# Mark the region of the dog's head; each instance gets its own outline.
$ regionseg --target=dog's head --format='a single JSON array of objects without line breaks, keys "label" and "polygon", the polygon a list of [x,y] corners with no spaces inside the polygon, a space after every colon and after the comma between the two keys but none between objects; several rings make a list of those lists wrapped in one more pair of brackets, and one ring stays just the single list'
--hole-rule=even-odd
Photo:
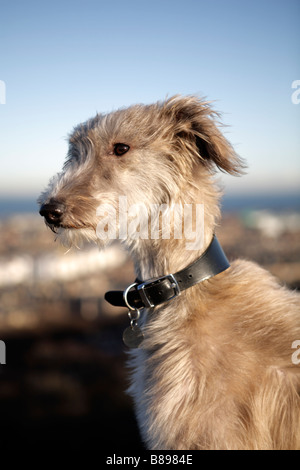
[{"label": "dog's head", "polygon": [[128,205],[138,204],[159,204],[183,201],[190,188],[200,187],[210,181],[209,175],[217,169],[235,175],[241,172],[243,165],[230,144],[220,131],[217,124],[218,114],[211,109],[210,104],[195,97],[175,96],[165,101],[150,105],[136,105],[104,115],[99,115],[76,127],[70,137],[68,156],[62,171],[51,180],[48,188],[39,199],[41,206],[40,212],[52,230],[58,233],[63,242],[74,243],[80,237],[97,240],[96,230],[98,221],[96,208],[100,205],[114,208],[118,218],[119,196],[125,196]]}]

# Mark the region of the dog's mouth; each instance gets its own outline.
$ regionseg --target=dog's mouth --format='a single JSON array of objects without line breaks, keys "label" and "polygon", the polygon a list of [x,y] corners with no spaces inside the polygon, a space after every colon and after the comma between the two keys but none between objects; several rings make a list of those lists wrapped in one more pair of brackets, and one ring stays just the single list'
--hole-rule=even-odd
[{"label": "dog's mouth", "polygon": [[45,220],[45,222],[46,226],[50,228],[53,233],[58,234],[58,232],[59,226],[54,225],[49,223]]},{"label": "dog's mouth", "polygon": [[49,223],[45,218],[45,224],[50,228],[53,233],[58,234],[62,231],[60,230],[74,230],[89,229],[93,229],[93,227],[89,225],[81,224],[83,225],[75,225],[60,223],[59,224]]}]

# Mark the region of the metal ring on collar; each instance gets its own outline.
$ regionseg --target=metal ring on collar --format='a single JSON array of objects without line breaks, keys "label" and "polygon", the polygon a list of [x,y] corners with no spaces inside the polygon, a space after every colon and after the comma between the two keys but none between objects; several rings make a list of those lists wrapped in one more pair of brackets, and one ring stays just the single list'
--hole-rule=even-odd
[{"label": "metal ring on collar", "polygon": [[130,285],[124,290],[123,294],[123,298],[126,305],[129,309],[129,310],[134,311],[139,310],[135,307],[132,307],[129,303],[127,297],[130,290],[138,284],[136,281],[135,283],[134,283]]}]

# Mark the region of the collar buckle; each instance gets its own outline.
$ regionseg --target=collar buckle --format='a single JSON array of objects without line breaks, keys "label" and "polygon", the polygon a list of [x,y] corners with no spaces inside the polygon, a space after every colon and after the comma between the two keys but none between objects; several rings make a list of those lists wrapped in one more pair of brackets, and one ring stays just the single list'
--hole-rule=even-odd
[{"label": "collar buckle", "polygon": [[158,278],[154,278],[146,281],[142,283],[137,286],[137,289],[140,295],[141,299],[144,304],[146,308],[151,308],[155,307],[155,304],[153,304],[147,295],[147,291],[146,288],[152,286],[150,287],[154,287],[158,285],[162,282],[166,280],[170,281],[170,287],[174,290],[174,294],[169,298],[167,300],[171,300],[179,295],[180,295],[180,289],[178,283],[173,274],[167,274],[169,275],[165,275]]}]

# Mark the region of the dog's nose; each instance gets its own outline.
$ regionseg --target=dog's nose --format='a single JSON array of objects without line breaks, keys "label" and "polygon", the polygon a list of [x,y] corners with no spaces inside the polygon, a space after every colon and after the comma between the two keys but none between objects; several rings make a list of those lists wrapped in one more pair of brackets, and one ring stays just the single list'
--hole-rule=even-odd
[{"label": "dog's nose", "polygon": [[61,203],[60,203],[52,201],[52,202],[45,204],[42,205],[39,212],[41,216],[45,217],[45,218],[47,222],[48,223],[52,225],[59,226],[61,222],[64,212],[65,206]]}]

